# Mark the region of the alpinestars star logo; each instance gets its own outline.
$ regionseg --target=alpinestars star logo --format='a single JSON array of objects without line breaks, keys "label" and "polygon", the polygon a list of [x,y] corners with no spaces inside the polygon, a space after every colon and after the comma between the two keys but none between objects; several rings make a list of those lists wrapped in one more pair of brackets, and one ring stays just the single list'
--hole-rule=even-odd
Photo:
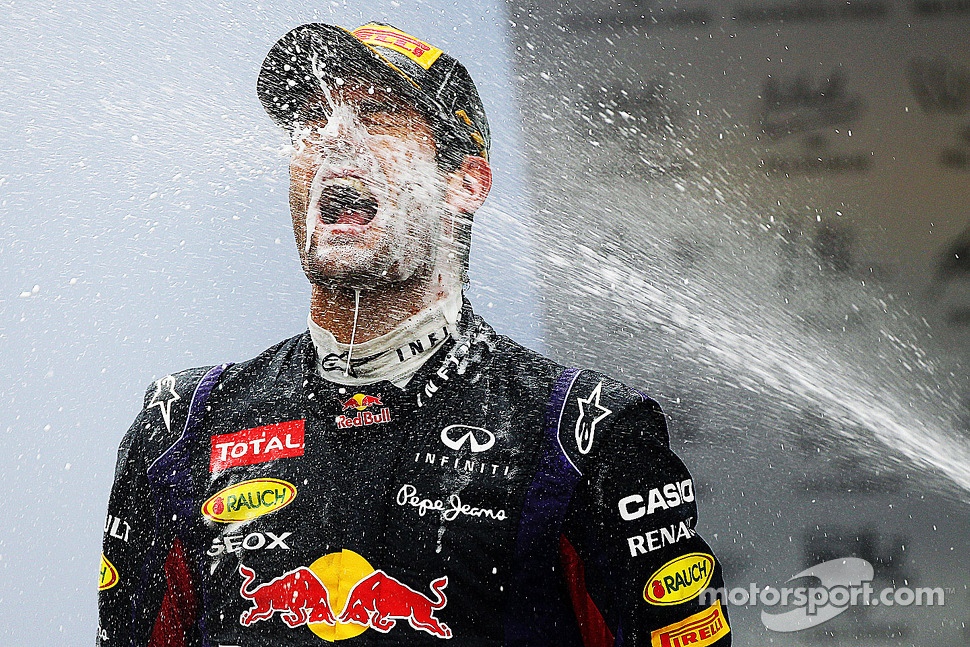
[{"label": "alpinestars star logo", "polygon": [[172,404],[181,398],[175,390],[176,378],[170,374],[156,381],[156,392],[147,407],[159,406],[167,431],[171,432],[171,412]]},{"label": "alpinestars star logo", "polygon": [[602,381],[600,381],[586,399],[577,398],[580,411],[575,428],[575,435],[578,451],[582,454],[588,454],[592,447],[596,425],[613,412],[600,404]]}]

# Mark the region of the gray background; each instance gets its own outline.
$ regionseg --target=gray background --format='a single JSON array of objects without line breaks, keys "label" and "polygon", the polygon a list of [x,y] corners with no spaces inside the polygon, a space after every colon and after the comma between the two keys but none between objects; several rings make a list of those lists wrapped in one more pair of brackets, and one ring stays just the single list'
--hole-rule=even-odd
[{"label": "gray background", "polygon": [[[698,528],[724,563],[728,587],[782,587],[794,574],[828,559],[858,556],[874,564],[876,587],[941,587],[947,595],[945,607],[854,608],[816,628],[788,634],[767,631],[759,614],[781,610],[750,605],[731,608],[731,624],[737,645],[965,645],[969,643],[970,453],[968,446],[968,258],[965,240],[970,218],[970,13],[958,2],[787,0],[513,2],[509,4],[533,207],[540,216],[536,244],[551,354],[565,363],[592,366],[628,380],[658,397],[669,417],[673,445],[695,474],[702,503]],[[813,585],[803,578],[787,586]]]},{"label": "gray background", "polygon": [[[801,569],[831,557],[860,556],[876,564],[878,586],[943,586],[949,591],[945,609],[854,610],[810,633],[769,634],[753,608],[737,608],[731,618],[738,644],[967,644],[968,586],[967,329],[961,315],[970,305],[964,266],[947,262],[969,222],[966,169],[939,164],[941,150],[958,146],[968,112],[923,112],[906,78],[906,66],[916,55],[942,56],[967,66],[967,14],[915,16],[911,3],[889,3],[871,19],[850,19],[821,2],[823,19],[779,21],[757,18],[757,11],[780,3],[501,3],[472,4],[399,2],[348,4],[231,3],[130,5],[9,2],[0,4],[0,219],[0,420],[5,523],[0,526],[0,644],[91,644],[96,626],[96,573],[104,510],[117,445],[151,380],[177,369],[248,357],[304,328],[307,291],[288,227],[285,139],[263,113],[253,92],[259,64],[274,39],[297,24],[317,20],[351,27],[382,17],[462,59],[479,85],[492,125],[495,188],[476,220],[470,297],[497,329],[566,363],[598,368],[656,394],[670,417],[673,444],[692,467],[702,496],[700,530],[724,559],[730,586],[779,585]],[[766,138],[760,120],[766,78],[790,84],[800,73],[816,86],[837,70],[863,106],[789,136]],[[859,154],[872,159],[860,172],[766,173],[763,160]],[[616,111],[634,114],[637,132]]]}]

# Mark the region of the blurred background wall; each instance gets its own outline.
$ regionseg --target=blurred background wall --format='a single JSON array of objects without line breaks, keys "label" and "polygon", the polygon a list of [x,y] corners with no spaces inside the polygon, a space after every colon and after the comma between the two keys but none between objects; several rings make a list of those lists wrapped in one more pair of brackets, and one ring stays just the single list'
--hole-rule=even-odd
[{"label": "blurred background wall", "polygon": [[961,0],[792,0],[572,2],[511,0],[508,5],[546,317],[550,352],[562,361],[615,373],[657,395],[669,416],[673,444],[704,486],[699,528],[725,562],[728,586],[780,586],[803,569],[836,557],[860,557],[875,565],[875,586],[940,586],[948,592],[945,608],[855,608],[818,627],[790,634],[767,631],[759,614],[780,610],[750,605],[731,608],[736,645],[952,645],[970,643],[967,482],[968,240],[970,213],[970,11]]}]

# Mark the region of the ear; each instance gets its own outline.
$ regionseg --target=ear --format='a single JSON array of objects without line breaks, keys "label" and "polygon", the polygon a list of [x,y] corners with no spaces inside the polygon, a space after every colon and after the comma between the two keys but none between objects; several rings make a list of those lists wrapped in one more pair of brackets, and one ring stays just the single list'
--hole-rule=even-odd
[{"label": "ear", "polygon": [[489,192],[492,181],[492,176],[490,166],[484,158],[476,155],[466,155],[458,169],[448,174],[446,203],[457,213],[473,214],[484,202]]}]

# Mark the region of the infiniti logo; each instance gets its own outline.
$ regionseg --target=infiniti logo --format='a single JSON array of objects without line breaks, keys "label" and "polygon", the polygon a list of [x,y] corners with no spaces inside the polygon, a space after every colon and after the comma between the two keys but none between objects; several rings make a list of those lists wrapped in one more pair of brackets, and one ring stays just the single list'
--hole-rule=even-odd
[{"label": "infiniti logo", "polygon": [[459,450],[468,442],[472,453],[478,453],[483,452],[491,448],[495,442],[495,436],[488,429],[459,424],[446,426],[441,433],[441,441],[448,447],[454,450]]}]

